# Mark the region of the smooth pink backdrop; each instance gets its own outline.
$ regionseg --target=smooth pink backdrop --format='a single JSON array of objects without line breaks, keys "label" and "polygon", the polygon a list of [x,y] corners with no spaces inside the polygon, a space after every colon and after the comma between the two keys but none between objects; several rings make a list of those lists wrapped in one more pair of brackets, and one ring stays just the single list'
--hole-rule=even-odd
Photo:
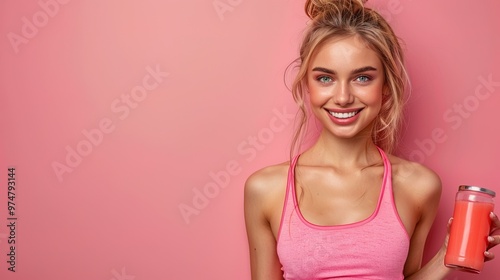
[{"label": "smooth pink backdrop", "polygon": [[[248,1],[244,0],[166,1],[75,1],[61,0],[19,1],[0,1],[0,109],[1,115],[0,186],[0,279],[24,280],[41,279],[101,279],[105,280],[202,279],[227,280],[250,279],[247,246],[242,210],[243,185],[247,176],[261,167],[287,160],[296,107],[283,81],[284,69],[296,58],[299,41],[307,20],[303,12],[303,0]],[[405,43],[407,61],[413,89],[408,103],[407,128],[401,147],[401,155],[423,162],[440,174],[444,187],[439,213],[428,240],[425,262],[442,244],[458,184],[475,184],[499,191],[499,155],[498,108],[500,104],[500,2],[492,1],[370,0],[369,4],[382,12]],[[15,165],[17,176],[16,203],[16,273],[7,271],[7,169]],[[500,272],[498,259],[488,264],[481,275],[458,273],[448,279],[494,279]]]}]

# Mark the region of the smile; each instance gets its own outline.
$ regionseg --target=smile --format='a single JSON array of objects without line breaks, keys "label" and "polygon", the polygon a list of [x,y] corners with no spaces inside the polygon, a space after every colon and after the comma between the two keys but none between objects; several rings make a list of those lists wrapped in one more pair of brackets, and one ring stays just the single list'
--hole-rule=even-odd
[{"label": "smile", "polygon": [[359,113],[362,109],[359,109],[359,110],[348,112],[335,112],[327,110],[329,114],[336,118],[341,119],[345,119],[353,117]]}]

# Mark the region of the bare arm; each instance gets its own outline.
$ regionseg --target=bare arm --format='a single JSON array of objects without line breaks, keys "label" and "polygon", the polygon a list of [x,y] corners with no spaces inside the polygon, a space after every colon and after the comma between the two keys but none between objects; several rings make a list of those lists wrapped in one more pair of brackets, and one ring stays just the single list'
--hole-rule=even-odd
[{"label": "bare arm", "polygon": [[434,172],[422,167],[409,178],[408,182],[411,182],[411,194],[415,212],[418,213],[418,220],[411,236],[409,251],[404,270],[405,279],[417,280],[420,279],[444,279],[452,270],[444,266],[444,257],[446,250],[446,245],[443,245],[435,256],[426,264],[422,267],[422,259],[425,245],[428,234],[433,223],[438,209],[442,186],[439,178]]},{"label": "bare arm", "polygon": [[406,279],[414,280],[437,279],[435,280],[441,279],[445,279],[453,270],[449,268],[444,265],[444,261],[447,245],[448,235],[443,245],[437,253],[426,265],[416,272],[405,278]]},{"label": "bare arm", "polygon": [[257,172],[248,179],[245,186],[244,203],[245,221],[249,245],[251,270],[252,280],[283,280],[283,275],[281,269],[281,265],[278,259],[276,248],[276,241],[271,229],[266,212],[269,201],[269,192],[265,185],[270,183]]}]

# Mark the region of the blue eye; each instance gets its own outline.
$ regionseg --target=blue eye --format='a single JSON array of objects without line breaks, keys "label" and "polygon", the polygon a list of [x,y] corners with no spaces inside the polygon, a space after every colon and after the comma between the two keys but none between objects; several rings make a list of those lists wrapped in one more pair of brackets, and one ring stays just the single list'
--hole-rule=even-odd
[{"label": "blue eye", "polygon": [[366,83],[366,82],[370,81],[370,77],[363,75],[364,76],[360,76],[356,78],[356,80],[362,83]]},{"label": "blue eye", "polygon": [[326,76],[321,76],[316,79],[321,83],[328,83],[332,82],[332,79],[330,77]]}]

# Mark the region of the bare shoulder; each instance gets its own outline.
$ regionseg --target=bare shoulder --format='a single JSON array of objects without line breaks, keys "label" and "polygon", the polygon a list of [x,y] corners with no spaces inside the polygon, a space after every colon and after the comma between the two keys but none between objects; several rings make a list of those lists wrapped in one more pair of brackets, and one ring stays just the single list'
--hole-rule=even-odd
[{"label": "bare shoulder", "polygon": [[289,165],[288,161],[283,163],[269,166],[261,169],[257,171],[250,175],[246,181],[245,186],[245,198],[264,199],[282,192],[286,183]]},{"label": "bare shoulder", "polygon": [[440,178],[434,171],[419,163],[406,160],[396,156],[390,155],[389,158],[391,162],[393,173],[393,184],[398,187],[402,191],[411,193],[414,198],[420,200],[424,203],[430,199],[440,198],[442,186]]},{"label": "bare shoulder", "polygon": [[246,224],[250,232],[252,228],[262,227],[274,234],[274,238],[276,238],[279,227],[286,189],[287,178],[289,163],[283,163],[276,165],[266,167],[257,171],[250,176],[245,183],[244,198],[244,204]]}]

